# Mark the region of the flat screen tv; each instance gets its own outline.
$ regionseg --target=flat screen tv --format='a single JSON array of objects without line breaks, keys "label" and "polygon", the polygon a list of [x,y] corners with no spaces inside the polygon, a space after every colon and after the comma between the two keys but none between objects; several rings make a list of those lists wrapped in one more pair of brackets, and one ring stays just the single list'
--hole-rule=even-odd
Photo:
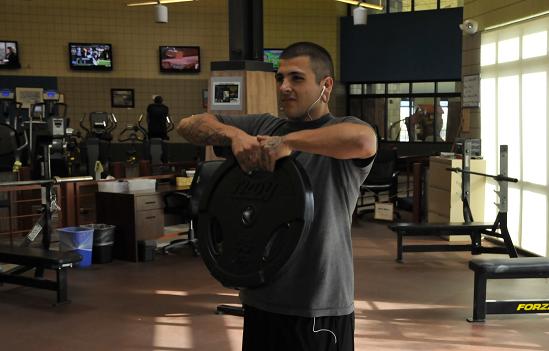
[{"label": "flat screen tv", "polygon": [[19,53],[17,43],[16,41],[7,41],[0,40],[0,69],[16,69],[21,67],[19,59]]},{"label": "flat screen tv", "polygon": [[265,48],[267,49],[263,49],[263,60],[264,62],[268,62],[273,64],[273,68],[275,71],[278,70],[279,66],[279,62],[280,56],[283,50],[284,49],[276,49],[268,48],[270,49]]},{"label": "flat screen tv", "polygon": [[69,50],[70,68],[74,70],[99,71],[109,71],[113,69],[112,47],[111,44],[85,43],[69,43]]},{"label": "flat screen tv", "polygon": [[193,73],[200,72],[200,48],[197,46],[160,46],[159,49],[160,71],[163,72],[188,73]]}]

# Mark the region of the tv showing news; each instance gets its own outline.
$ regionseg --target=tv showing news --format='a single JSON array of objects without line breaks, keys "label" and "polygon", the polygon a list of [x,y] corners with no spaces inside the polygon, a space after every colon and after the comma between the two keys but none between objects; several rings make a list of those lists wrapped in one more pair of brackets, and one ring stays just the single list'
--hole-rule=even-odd
[{"label": "tv showing news", "polygon": [[19,53],[17,43],[16,41],[4,41],[0,40],[0,69],[16,69],[21,67],[19,59]]},{"label": "tv showing news", "polygon": [[197,46],[159,46],[160,72],[190,73],[200,72],[200,48]]},{"label": "tv showing news", "polygon": [[111,44],[85,43],[69,43],[69,48],[70,68],[74,70],[105,71],[109,71],[113,69],[112,52]]},{"label": "tv showing news", "polygon": [[263,49],[263,61],[266,62],[272,63],[275,71],[278,70],[279,66],[279,62],[280,56],[283,50],[284,49]]}]

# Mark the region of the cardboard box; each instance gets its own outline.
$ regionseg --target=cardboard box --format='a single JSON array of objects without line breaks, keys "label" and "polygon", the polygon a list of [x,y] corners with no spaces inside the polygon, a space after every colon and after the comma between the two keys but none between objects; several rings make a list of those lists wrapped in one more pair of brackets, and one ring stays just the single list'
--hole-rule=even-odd
[{"label": "cardboard box", "polygon": [[102,181],[97,183],[98,185],[98,191],[101,192],[109,192],[118,193],[127,192],[129,188],[128,187],[128,182],[124,181],[118,181],[114,180],[116,181]]},{"label": "cardboard box", "polygon": [[392,203],[386,203],[376,202],[374,205],[374,218],[377,219],[382,220],[393,221],[394,208],[394,204]]}]

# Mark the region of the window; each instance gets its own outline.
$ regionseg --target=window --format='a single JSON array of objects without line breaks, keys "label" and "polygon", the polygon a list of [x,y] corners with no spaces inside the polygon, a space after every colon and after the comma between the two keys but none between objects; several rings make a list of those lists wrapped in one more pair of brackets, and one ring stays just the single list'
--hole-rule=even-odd
[{"label": "window", "polygon": [[437,9],[437,0],[415,0],[414,3],[414,11],[429,10]]},{"label": "window", "polygon": [[463,0],[440,0],[440,7],[441,9],[446,8],[463,7]]},{"label": "window", "polygon": [[382,0],[382,4],[384,5],[384,11],[373,11],[369,13],[373,13],[372,14],[386,11],[390,13],[429,10],[444,9],[448,8],[463,7],[463,0]]},{"label": "window", "polygon": [[408,83],[389,83],[388,85],[387,83],[388,89],[388,93],[393,94],[408,94],[410,91],[410,84]]},{"label": "window", "polygon": [[419,83],[412,83],[412,92],[415,93],[434,93],[435,91],[435,84],[432,82],[423,82]]},{"label": "window", "polygon": [[445,82],[365,83],[360,90],[360,84],[349,84],[348,109],[349,114],[365,120],[377,129],[381,139],[392,141],[409,142],[453,142],[459,130],[461,106],[461,97],[459,91],[460,83],[452,81]]},{"label": "window", "polygon": [[349,115],[359,117],[373,126],[377,131],[381,139],[385,139],[385,127],[384,129],[385,121],[385,99],[383,96],[379,97],[369,97],[367,98],[353,96],[349,98]]},{"label": "window", "polygon": [[412,10],[412,0],[390,0],[389,4],[389,11],[390,13],[397,12],[408,12]]},{"label": "window", "polygon": [[362,93],[362,85],[360,84],[351,84],[350,87],[350,95],[361,95]]},{"label": "window", "polygon": [[384,94],[385,92],[385,84],[364,84],[364,93],[367,94]]},{"label": "window", "polygon": [[[548,45],[549,15],[532,20],[521,22],[483,33],[481,39],[481,132],[483,157],[487,160],[487,173],[497,174],[499,170],[499,145],[507,144],[509,148],[508,171],[509,176],[519,178],[519,183],[509,183],[508,212],[508,223],[510,234],[516,245],[534,253],[545,256],[549,253],[549,245],[547,229],[549,191],[548,178],[548,163],[547,123],[549,116],[547,105],[549,61],[547,50]],[[497,183],[490,179],[486,191],[485,220],[494,220],[497,210],[492,204],[499,201],[492,191],[496,189]]]}]

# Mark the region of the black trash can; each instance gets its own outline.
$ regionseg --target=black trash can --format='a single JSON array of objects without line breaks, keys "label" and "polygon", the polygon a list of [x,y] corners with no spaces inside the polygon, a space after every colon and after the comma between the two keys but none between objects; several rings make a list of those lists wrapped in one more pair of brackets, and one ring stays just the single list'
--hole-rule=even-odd
[{"label": "black trash can", "polygon": [[113,257],[114,235],[116,226],[107,224],[90,224],[83,227],[89,227],[94,229],[93,239],[92,260],[93,263],[99,263],[99,264],[112,262]]},{"label": "black trash can", "polygon": [[138,260],[141,262],[146,262],[153,261],[155,256],[156,244],[157,244],[155,240],[141,240],[143,241],[138,241]]}]

